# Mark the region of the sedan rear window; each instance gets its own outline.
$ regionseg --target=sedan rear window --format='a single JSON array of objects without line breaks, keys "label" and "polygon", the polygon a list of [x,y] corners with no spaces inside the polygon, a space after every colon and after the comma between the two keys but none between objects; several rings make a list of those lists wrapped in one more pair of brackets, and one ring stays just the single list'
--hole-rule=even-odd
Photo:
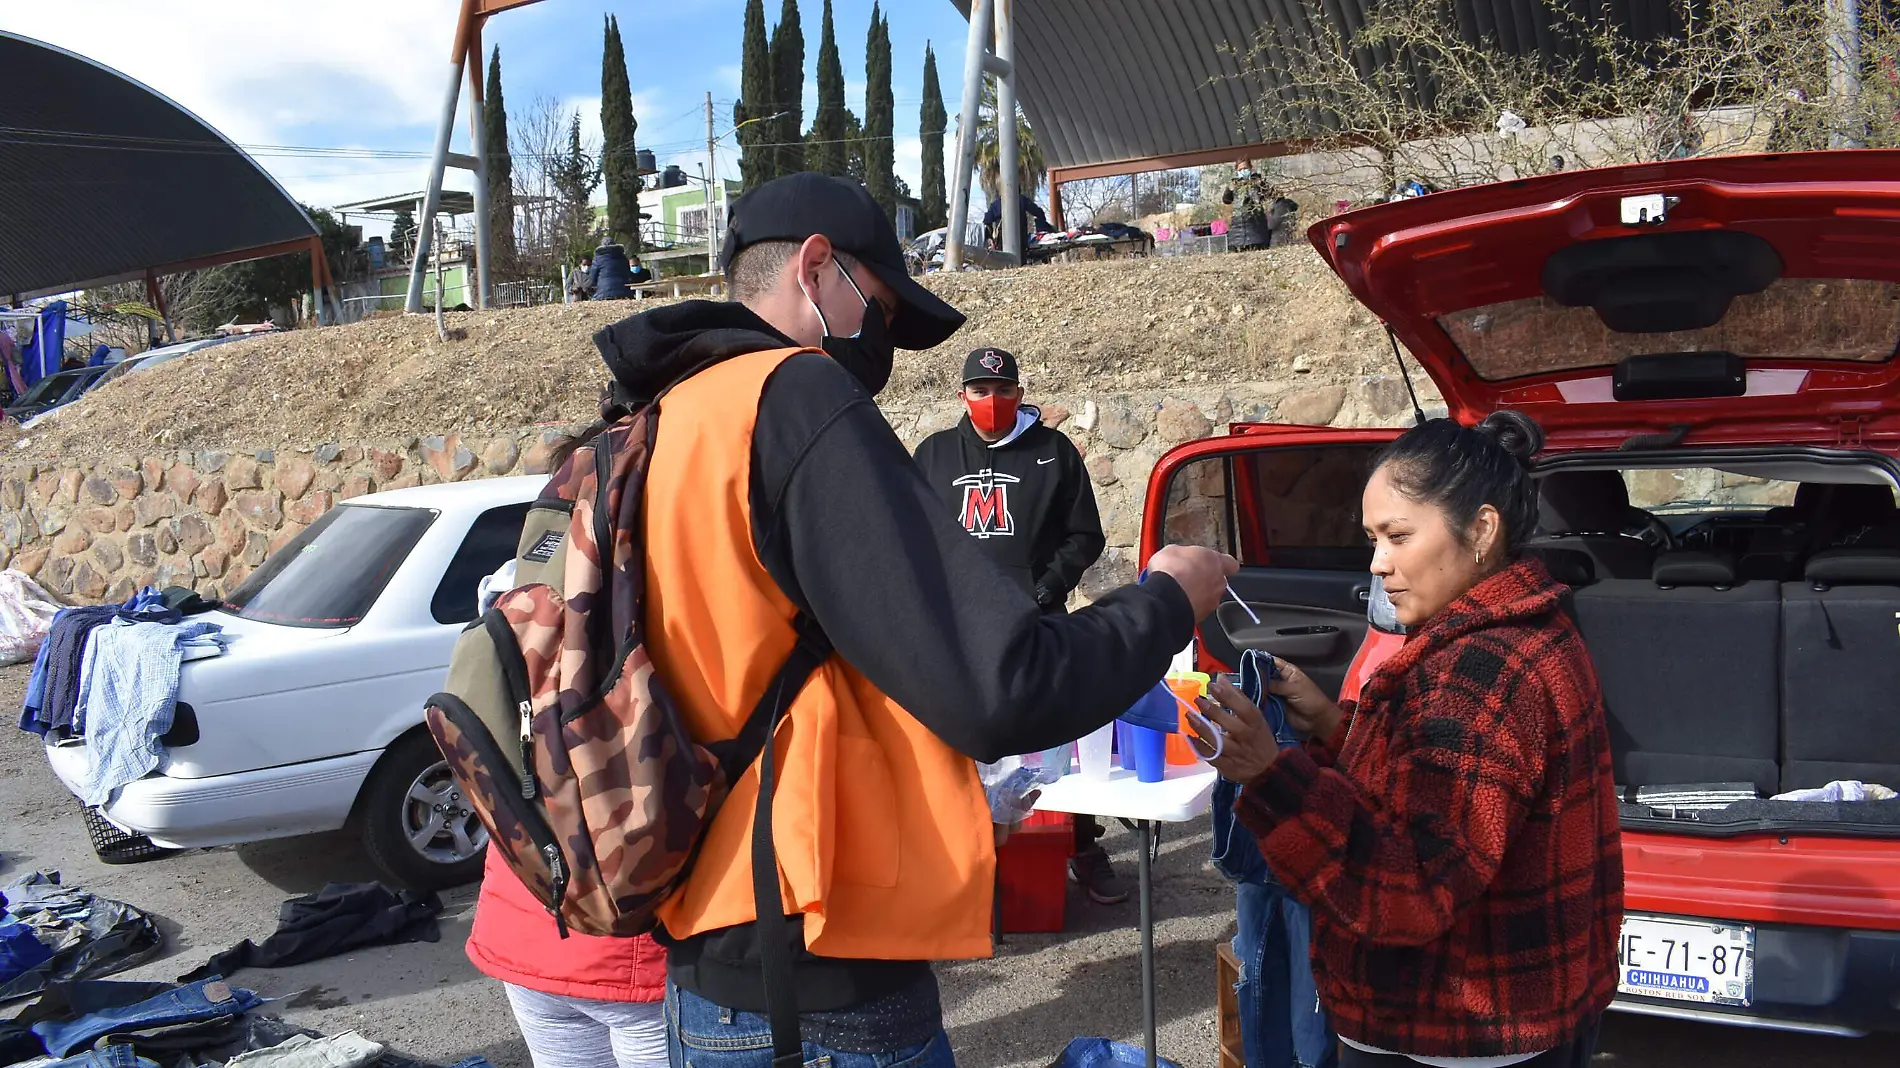
[{"label": "sedan rear window", "polygon": [[344,505],[331,509],[262,565],[225,601],[238,616],[263,622],[307,627],[340,628],[358,624],[435,518],[433,510]]}]

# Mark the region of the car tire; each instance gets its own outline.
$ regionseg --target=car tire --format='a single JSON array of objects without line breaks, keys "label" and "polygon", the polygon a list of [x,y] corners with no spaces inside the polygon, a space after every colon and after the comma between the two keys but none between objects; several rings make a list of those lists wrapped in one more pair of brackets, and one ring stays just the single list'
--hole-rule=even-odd
[{"label": "car tire", "polygon": [[448,774],[447,766],[431,735],[418,731],[401,737],[390,746],[372,771],[359,798],[357,813],[364,847],[373,865],[392,885],[413,890],[440,890],[475,882],[482,874],[487,835]]}]

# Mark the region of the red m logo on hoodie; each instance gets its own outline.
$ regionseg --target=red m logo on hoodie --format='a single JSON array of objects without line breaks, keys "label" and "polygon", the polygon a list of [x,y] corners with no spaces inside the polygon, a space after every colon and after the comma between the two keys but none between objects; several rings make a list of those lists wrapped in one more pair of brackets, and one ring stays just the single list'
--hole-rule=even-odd
[{"label": "red m logo on hoodie", "polygon": [[952,483],[964,489],[961,521],[966,530],[982,540],[994,536],[1012,536],[1015,532],[1013,519],[1008,506],[1008,485],[1019,482],[1020,478],[986,469],[975,474],[963,476]]}]

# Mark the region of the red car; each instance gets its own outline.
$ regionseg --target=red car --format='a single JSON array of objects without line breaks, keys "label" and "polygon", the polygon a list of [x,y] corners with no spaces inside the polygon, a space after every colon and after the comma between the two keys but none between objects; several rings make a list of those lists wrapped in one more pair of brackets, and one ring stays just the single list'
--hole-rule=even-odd
[{"label": "red car", "polygon": [[[1573,613],[1589,645],[1605,695],[1623,812],[1627,891],[1618,1009],[1649,1014],[1836,1034],[1900,1029],[1900,800],[1774,800],[1774,795],[1850,781],[1900,788],[1900,360],[1900,152],[1863,151],[1697,160],[1567,173],[1440,193],[1340,215],[1313,227],[1310,237],[1356,297],[1386,323],[1443,394],[1450,416],[1469,424],[1502,407],[1531,414],[1549,433],[1538,467],[1542,521],[1533,549],[1573,588]],[[1171,450],[1152,473],[1141,559],[1168,542],[1207,544],[1235,553],[1244,566],[1234,585],[1262,622],[1230,602],[1199,628],[1202,668],[1230,670],[1243,647],[1269,649],[1349,696],[1403,638],[1368,623],[1370,554],[1357,512],[1370,457],[1398,431],[1248,424]]]}]

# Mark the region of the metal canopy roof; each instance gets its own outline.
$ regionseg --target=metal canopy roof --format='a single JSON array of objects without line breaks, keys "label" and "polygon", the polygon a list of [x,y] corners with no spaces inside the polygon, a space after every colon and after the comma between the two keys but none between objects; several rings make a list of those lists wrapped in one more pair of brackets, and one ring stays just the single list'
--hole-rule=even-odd
[{"label": "metal canopy roof", "polygon": [[[1188,165],[1217,161],[1227,149],[1237,158],[1266,139],[1247,108],[1273,88],[1242,71],[1263,30],[1283,44],[1322,40],[1318,25],[1364,26],[1374,0],[1028,0],[1013,0],[1017,89],[1020,101],[1051,169],[1061,171],[1112,163],[1200,156],[1161,165]],[[1492,41],[1517,54],[1574,55],[1574,47],[1552,33],[1543,0],[1461,0],[1454,5],[1461,35],[1469,42]],[[1635,38],[1648,39],[1671,31],[1674,23],[1667,0],[1620,0],[1605,10]],[[950,1],[968,19],[971,0]],[[1301,95],[1296,87],[1283,87],[1292,96]]]},{"label": "metal canopy roof", "polygon": [[291,242],[309,242],[318,232],[297,203],[245,153],[204,122],[146,86],[87,58],[0,30],[0,68],[7,82],[0,100],[0,299],[23,298],[283,252]]},{"label": "metal canopy roof", "polygon": [[[412,193],[381,197],[336,206],[336,211],[354,213],[391,213],[405,209],[418,210],[426,197],[426,190]],[[471,214],[474,210],[474,196],[471,192],[444,189],[441,194],[442,199],[439,211],[443,214],[454,216]]]}]

